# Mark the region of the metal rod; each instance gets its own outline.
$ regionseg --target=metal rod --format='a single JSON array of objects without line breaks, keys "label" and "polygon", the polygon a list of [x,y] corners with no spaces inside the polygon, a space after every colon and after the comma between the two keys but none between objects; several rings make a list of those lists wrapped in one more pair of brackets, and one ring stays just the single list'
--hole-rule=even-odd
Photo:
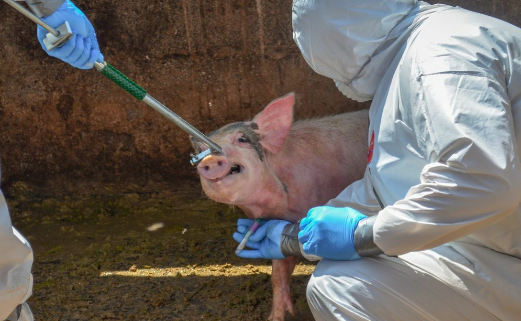
[{"label": "metal rod", "polygon": [[221,147],[215,143],[179,116],[151,96],[147,94],[145,90],[135,83],[114,67],[105,61],[106,62],[95,62],[95,68],[108,78],[137,99],[142,101],[159,112],[165,117],[179,126],[179,127],[199,141],[207,145],[209,149],[203,151],[196,155],[191,155],[192,157],[190,163],[195,166],[205,157],[213,153],[222,153]]},{"label": "metal rod", "polygon": [[[203,151],[197,155],[192,155],[191,164],[195,165],[199,162],[206,156],[212,153],[222,153],[221,147],[212,141],[206,136],[158,101],[146,93],[146,91],[112,66],[105,62],[101,63],[95,62],[96,69],[138,99],[143,101],[167,118],[179,126],[183,130],[208,146],[209,150]],[[20,5],[12,0],[3,0],[8,4],[59,39],[54,39],[48,44],[48,39],[44,39],[44,43],[50,51],[56,46],[61,46],[71,38],[72,32],[67,21],[57,29],[62,29],[63,34],[60,38],[60,31],[51,27],[42,20]]]},{"label": "metal rod", "polygon": [[21,5],[12,0],[4,0],[6,3],[10,5],[25,16],[45,29],[56,37],[58,37],[60,34],[57,30],[53,28],[43,21],[34,15],[28,10]]},{"label": "metal rod", "polygon": [[221,147],[212,141],[206,136],[199,131],[165,106],[152,97],[150,95],[146,94],[142,101],[149,105],[151,107],[176,124],[182,129],[186,132],[193,136],[200,141],[208,145],[213,151],[217,152],[222,153]]}]

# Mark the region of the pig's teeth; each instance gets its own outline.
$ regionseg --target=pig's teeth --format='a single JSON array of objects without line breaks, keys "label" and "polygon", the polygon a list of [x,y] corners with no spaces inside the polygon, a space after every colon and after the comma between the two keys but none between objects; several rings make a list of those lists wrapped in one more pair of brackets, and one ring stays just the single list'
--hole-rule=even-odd
[{"label": "pig's teeth", "polygon": [[241,171],[240,165],[233,165],[230,170],[228,174],[231,175],[235,173],[240,173]]}]

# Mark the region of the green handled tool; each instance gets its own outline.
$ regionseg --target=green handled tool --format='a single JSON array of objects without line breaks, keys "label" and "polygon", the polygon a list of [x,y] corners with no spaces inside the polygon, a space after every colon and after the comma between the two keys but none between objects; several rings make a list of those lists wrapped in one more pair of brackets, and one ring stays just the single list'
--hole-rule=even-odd
[{"label": "green handled tool", "polygon": [[151,107],[176,124],[182,129],[200,141],[206,144],[209,148],[196,155],[191,154],[191,158],[190,163],[195,166],[199,162],[205,157],[213,153],[222,153],[221,147],[212,141],[210,139],[165,106],[151,96],[141,87],[128,78],[118,70],[106,62],[100,63],[95,61],[95,68],[112,81],[136,98],[144,102]]},{"label": "green handled tool", "polygon": [[[205,157],[213,153],[222,153],[221,147],[212,141],[198,130],[151,96],[141,87],[135,83],[118,70],[106,62],[100,63],[95,61],[95,68],[112,81],[136,98],[143,101],[148,105],[153,108],[193,137],[209,147],[197,155],[191,154],[191,158],[190,163],[195,166]],[[20,12],[45,29],[50,32],[43,41],[48,50],[61,46],[69,40],[72,36],[71,28],[67,22],[55,29],[50,26],[22,6],[11,0],[3,0]]]}]

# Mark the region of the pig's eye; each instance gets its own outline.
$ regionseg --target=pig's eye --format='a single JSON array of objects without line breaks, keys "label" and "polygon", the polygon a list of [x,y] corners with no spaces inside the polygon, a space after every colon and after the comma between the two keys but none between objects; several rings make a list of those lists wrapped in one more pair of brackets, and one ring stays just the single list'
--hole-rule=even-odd
[{"label": "pig's eye", "polygon": [[248,143],[250,142],[248,138],[243,136],[240,137],[236,140],[240,143]]}]

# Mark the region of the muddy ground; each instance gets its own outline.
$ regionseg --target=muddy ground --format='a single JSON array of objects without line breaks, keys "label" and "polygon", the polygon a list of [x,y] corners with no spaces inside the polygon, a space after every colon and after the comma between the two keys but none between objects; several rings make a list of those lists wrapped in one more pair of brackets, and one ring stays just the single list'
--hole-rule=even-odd
[{"label": "muddy ground", "polygon": [[[47,198],[25,197],[22,192],[12,196],[8,200],[14,225],[19,228],[32,244],[35,255],[34,272],[34,293],[29,302],[37,320],[53,321],[106,320],[265,320],[271,308],[271,262],[267,260],[248,260],[237,258],[234,254],[236,244],[231,237],[237,218],[242,217],[241,211],[209,200],[204,197],[198,184],[188,182],[179,185],[179,190],[168,190],[158,193],[143,193],[138,190],[118,195],[82,195]],[[294,317],[288,316],[287,320],[312,320],[305,298],[305,287],[314,266],[306,261],[297,266],[292,282],[292,296],[297,311]]]}]

